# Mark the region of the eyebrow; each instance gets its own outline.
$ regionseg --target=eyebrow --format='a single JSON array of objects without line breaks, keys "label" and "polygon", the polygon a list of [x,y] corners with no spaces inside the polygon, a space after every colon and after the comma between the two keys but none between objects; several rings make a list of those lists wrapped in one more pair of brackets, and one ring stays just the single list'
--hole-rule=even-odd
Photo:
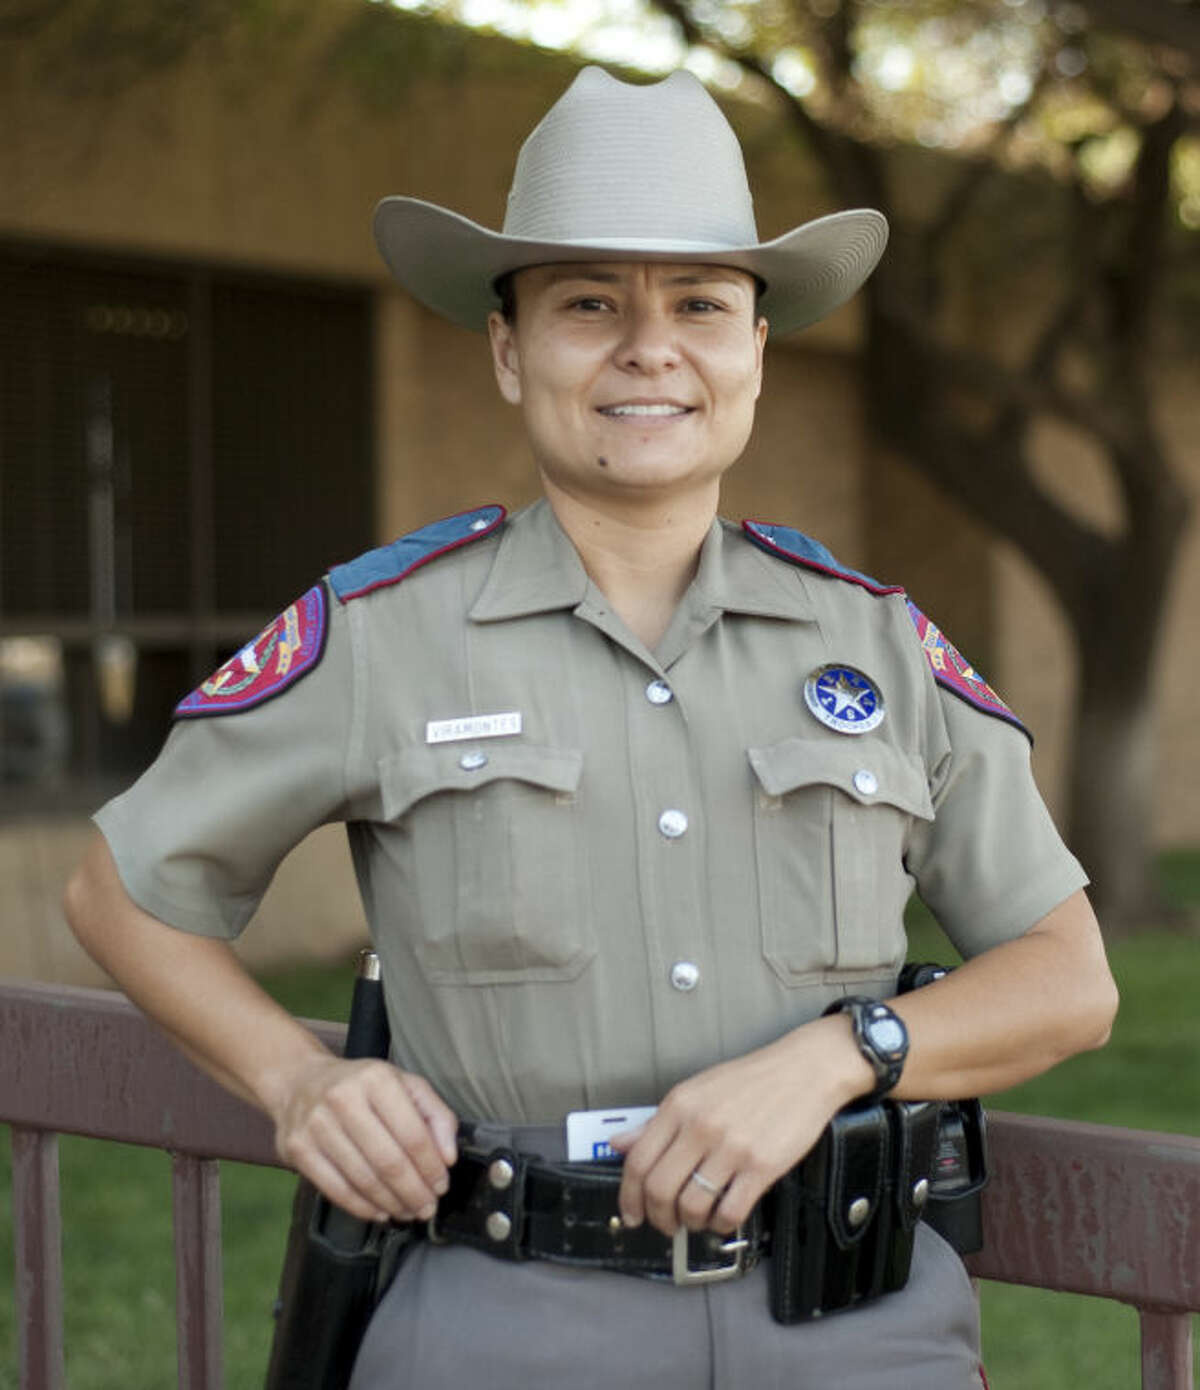
[{"label": "eyebrow", "polygon": [[[743,275],[752,280],[753,276],[748,272],[733,268],[714,266],[670,276],[666,283],[673,286],[686,286],[717,282],[737,284]],[[557,268],[548,267],[548,283],[555,284],[575,280],[606,284],[620,283],[621,277],[616,271],[607,271],[597,267],[580,268],[572,265],[564,265]]]}]

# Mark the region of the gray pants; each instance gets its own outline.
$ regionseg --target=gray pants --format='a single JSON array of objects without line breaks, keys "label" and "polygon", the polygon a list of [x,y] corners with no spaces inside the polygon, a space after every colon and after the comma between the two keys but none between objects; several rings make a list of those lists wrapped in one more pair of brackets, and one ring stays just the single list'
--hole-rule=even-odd
[{"label": "gray pants", "polygon": [[980,1390],[977,1302],[962,1263],[948,1245],[922,1224],[907,1288],[861,1308],[807,1324],[780,1326],[768,1315],[765,1262],[742,1279],[691,1289],[602,1271],[582,1271],[542,1262],[507,1264],[465,1248],[418,1246],[408,1259],[368,1328],[349,1390],[529,1390],[533,1387],[560,1387],[564,1390],[624,1390],[628,1387],[680,1390]]}]

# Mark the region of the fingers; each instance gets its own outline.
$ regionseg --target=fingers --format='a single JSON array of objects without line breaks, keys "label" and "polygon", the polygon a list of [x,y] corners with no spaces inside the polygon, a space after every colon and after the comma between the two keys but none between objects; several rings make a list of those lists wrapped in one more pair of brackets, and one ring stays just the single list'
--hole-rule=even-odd
[{"label": "fingers", "polygon": [[364,1219],[429,1219],[449,1184],[448,1167],[455,1159],[456,1117],[423,1078],[408,1075],[384,1062],[344,1062],[332,1059],[300,1080],[282,1121],[277,1121],[277,1146],[282,1156],[313,1181],[329,1199]]},{"label": "fingers", "polygon": [[615,1140],[613,1146],[626,1152],[618,1202],[623,1221],[627,1226],[640,1225],[644,1219],[669,1236],[682,1224],[691,1229],[733,1230],[748,1213],[767,1183],[753,1179],[757,1167],[746,1145],[713,1124],[692,1114],[678,1099],[670,1098],[640,1133]]},{"label": "fingers", "polygon": [[[618,1204],[624,1224],[635,1226],[646,1220],[665,1234],[672,1235],[680,1224],[692,1230],[710,1229],[729,1234],[745,1221],[770,1184],[808,1150],[811,1138],[788,1136],[775,1098],[779,1088],[747,1086],[747,1065],[725,1064],[681,1083],[668,1096],[640,1133],[619,1137],[612,1144],[626,1155]],[[825,1119],[812,1117],[819,1128]]]},{"label": "fingers", "polygon": [[408,1073],[400,1073],[401,1080],[418,1112],[426,1122],[436,1144],[443,1162],[448,1168],[457,1161],[457,1142],[458,1116],[445,1103],[425,1078]]}]

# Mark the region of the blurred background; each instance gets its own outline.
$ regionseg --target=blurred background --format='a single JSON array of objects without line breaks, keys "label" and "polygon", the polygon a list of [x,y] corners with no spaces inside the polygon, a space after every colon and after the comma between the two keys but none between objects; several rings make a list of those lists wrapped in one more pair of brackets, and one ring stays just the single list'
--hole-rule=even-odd
[{"label": "blurred background", "polygon": [[[444,514],[489,501],[518,506],[535,494],[520,428],[496,393],[484,340],[435,320],[390,283],[369,236],[372,207],[386,193],[412,193],[498,228],[518,144],[587,59],[646,76],[686,64],[709,84],[743,140],[762,238],[843,206],[880,207],[893,226],[888,256],[860,296],[826,323],[769,347],[766,388],[751,449],[726,483],[724,512],[795,524],[877,578],[904,586],[1033,729],[1036,773],[1062,830],[1087,867],[1126,998],[1118,1039],[1102,1064],[1083,1058],[1017,1107],[1195,1132],[1200,1128],[1200,1033],[1192,1000],[1200,890],[1200,524],[1200,4],[1195,0],[548,0],[388,4],[373,0],[0,0],[0,975],[75,983],[103,983],[70,939],[57,904],[96,805],[137,777],[166,736],[173,704],[333,564]],[[349,984],[282,970],[300,959],[343,960],[364,931],[340,831],[319,831],[289,857],[240,950],[298,1012],[333,1014]],[[73,1385],[167,1384],[135,1361],[139,1319],[169,1318],[169,1269],[138,1248],[111,1270],[141,1281],[77,1314]],[[1094,1321],[1043,1383],[1030,1372],[1069,1331],[1065,1312],[1045,1320],[1039,1350],[1021,1350],[1031,1320],[1021,1308],[997,1319],[1016,1384],[1129,1384]],[[260,1173],[226,1189],[249,1286],[272,1295],[287,1193]],[[131,1160],[121,1157],[95,1233],[67,1206],[67,1240],[103,1259]],[[266,1349],[259,1312],[250,1331],[230,1325],[231,1384],[253,1384]],[[96,1173],[115,1146],[64,1147],[64,1163]]]},{"label": "blurred background", "polygon": [[[1200,475],[1200,141],[1195,133],[1200,14],[1181,0],[975,0],[762,0],[741,4],[597,0],[395,6],[367,1],[8,0],[0,13],[0,835],[7,974],[87,980],[90,970],[63,933],[57,895],[96,805],[137,776],[163,740],[175,702],[334,562],[466,505],[528,500],[533,482],[516,421],[496,396],[483,341],[436,321],[389,284],[369,237],[370,210],[381,195],[403,190],[499,226],[516,146],[587,56],[653,73],[686,63],[711,84],[743,139],[763,238],[835,207],[875,205],[892,219],[892,247],[865,293],[827,323],[773,347],[755,443],[726,488],[726,513],[787,521],[823,539],[843,560],[907,589],[1035,731],[1037,774],[1061,824],[1093,876],[1100,917],[1113,933],[1164,917],[1154,855],[1200,843],[1197,609],[1200,547],[1193,506]],[[245,948],[256,961],[343,947],[360,928],[339,834],[322,834],[292,857]]]}]

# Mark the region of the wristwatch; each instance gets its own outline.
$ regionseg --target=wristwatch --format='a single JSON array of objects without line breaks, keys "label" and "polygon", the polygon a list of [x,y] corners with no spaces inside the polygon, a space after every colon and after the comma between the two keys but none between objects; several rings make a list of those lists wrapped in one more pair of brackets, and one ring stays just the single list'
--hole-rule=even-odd
[{"label": "wristwatch", "polygon": [[875,1088],[860,1099],[875,1100],[889,1093],[899,1081],[909,1048],[908,1033],[903,1021],[883,1002],[862,996],[850,996],[835,1001],[823,1012],[827,1015],[846,1012],[851,1015],[854,1037],[859,1050],[873,1069],[876,1079]]}]

